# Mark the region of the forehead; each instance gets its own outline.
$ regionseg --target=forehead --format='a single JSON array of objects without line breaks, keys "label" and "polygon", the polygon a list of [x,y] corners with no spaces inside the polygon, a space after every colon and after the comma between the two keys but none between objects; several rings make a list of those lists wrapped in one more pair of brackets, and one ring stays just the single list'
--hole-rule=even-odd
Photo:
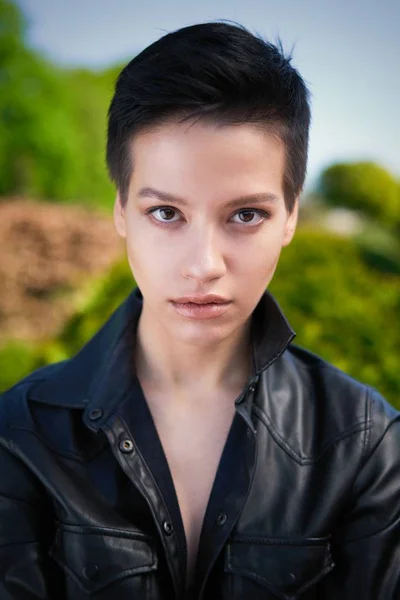
[{"label": "forehead", "polygon": [[211,194],[236,196],[249,193],[272,193],[276,195],[282,194],[285,159],[284,145],[278,138],[266,130],[251,124],[231,125],[219,125],[201,122],[193,124],[167,123],[137,134],[131,142],[132,175],[131,180],[132,187],[136,189],[146,186],[154,187],[176,195],[200,195],[203,191],[208,198]]}]

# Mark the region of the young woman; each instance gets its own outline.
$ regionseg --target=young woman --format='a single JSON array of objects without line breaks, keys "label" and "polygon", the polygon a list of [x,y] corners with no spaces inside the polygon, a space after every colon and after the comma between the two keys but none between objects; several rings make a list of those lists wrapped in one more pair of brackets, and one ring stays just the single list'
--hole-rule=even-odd
[{"label": "young woman", "polygon": [[310,113],[306,85],[281,50],[235,25],[208,22],[168,34],[135,57],[120,73],[109,112],[107,162],[117,189],[114,215],[117,232],[126,239],[127,255],[137,287],[94,338],[73,359],[41,369],[4,394],[0,402],[0,600],[98,600],[225,599],[396,600],[400,597],[400,415],[375,391],[354,380],[316,356],[291,344],[294,333],[267,289],[282,250],[292,240],[306,169]]}]

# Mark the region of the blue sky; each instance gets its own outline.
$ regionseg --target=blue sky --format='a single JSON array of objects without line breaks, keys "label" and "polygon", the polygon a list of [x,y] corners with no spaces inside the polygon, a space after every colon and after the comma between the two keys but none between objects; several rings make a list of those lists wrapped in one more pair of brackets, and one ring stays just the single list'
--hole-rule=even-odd
[{"label": "blue sky", "polygon": [[311,131],[308,186],[312,185],[321,169],[335,161],[374,160],[400,178],[400,0],[203,0],[199,2],[178,0],[17,0],[28,19],[28,42],[58,63],[72,66],[81,65],[99,68],[118,62],[127,61],[139,51],[165,33],[189,24],[217,19],[229,19],[239,22],[272,41],[279,35],[286,50],[293,48],[293,64],[300,70],[312,93],[313,122]]}]

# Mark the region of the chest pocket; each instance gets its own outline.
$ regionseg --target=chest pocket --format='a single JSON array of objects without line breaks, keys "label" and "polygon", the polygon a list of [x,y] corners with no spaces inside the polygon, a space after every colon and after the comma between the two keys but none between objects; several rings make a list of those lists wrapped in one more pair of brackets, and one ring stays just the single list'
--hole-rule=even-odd
[{"label": "chest pocket", "polygon": [[50,551],[50,555],[61,567],[67,574],[70,580],[67,586],[69,592],[78,588],[90,595],[96,593],[125,579],[134,577],[135,581],[131,580],[130,591],[143,592],[143,598],[148,587],[141,575],[157,570],[157,556],[152,547],[150,538],[145,534],[93,527],[84,527],[68,525],[59,525],[54,542]]},{"label": "chest pocket", "polygon": [[334,568],[334,563],[331,557],[329,541],[324,539],[308,539],[294,543],[284,540],[264,539],[255,541],[247,540],[233,541],[226,547],[224,571],[235,575],[231,580],[231,597],[247,597],[257,600],[258,598],[266,600],[266,591],[270,592],[272,598],[278,598],[282,600],[295,600],[319,582],[329,572]]}]

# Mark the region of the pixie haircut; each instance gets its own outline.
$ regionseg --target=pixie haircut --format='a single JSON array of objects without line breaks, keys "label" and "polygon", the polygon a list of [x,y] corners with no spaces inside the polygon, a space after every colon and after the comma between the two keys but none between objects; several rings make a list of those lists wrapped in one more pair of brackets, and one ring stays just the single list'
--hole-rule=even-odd
[{"label": "pixie haircut", "polygon": [[169,122],[201,121],[224,125],[249,124],[260,126],[283,142],[285,150],[285,163],[283,189],[286,207],[290,212],[303,187],[306,174],[310,117],[309,92],[299,72],[290,64],[292,57],[284,54],[281,42],[276,46],[254,35],[241,25],[221,22],[210,22],[185,27],[164,36],[146,48],[129,62],[119,74],[108,113],[107,164],[110,176],[119,191],[122,202],[126,202],[129,185],[134,165],[130,150],[131,143],[135,134]]}]

